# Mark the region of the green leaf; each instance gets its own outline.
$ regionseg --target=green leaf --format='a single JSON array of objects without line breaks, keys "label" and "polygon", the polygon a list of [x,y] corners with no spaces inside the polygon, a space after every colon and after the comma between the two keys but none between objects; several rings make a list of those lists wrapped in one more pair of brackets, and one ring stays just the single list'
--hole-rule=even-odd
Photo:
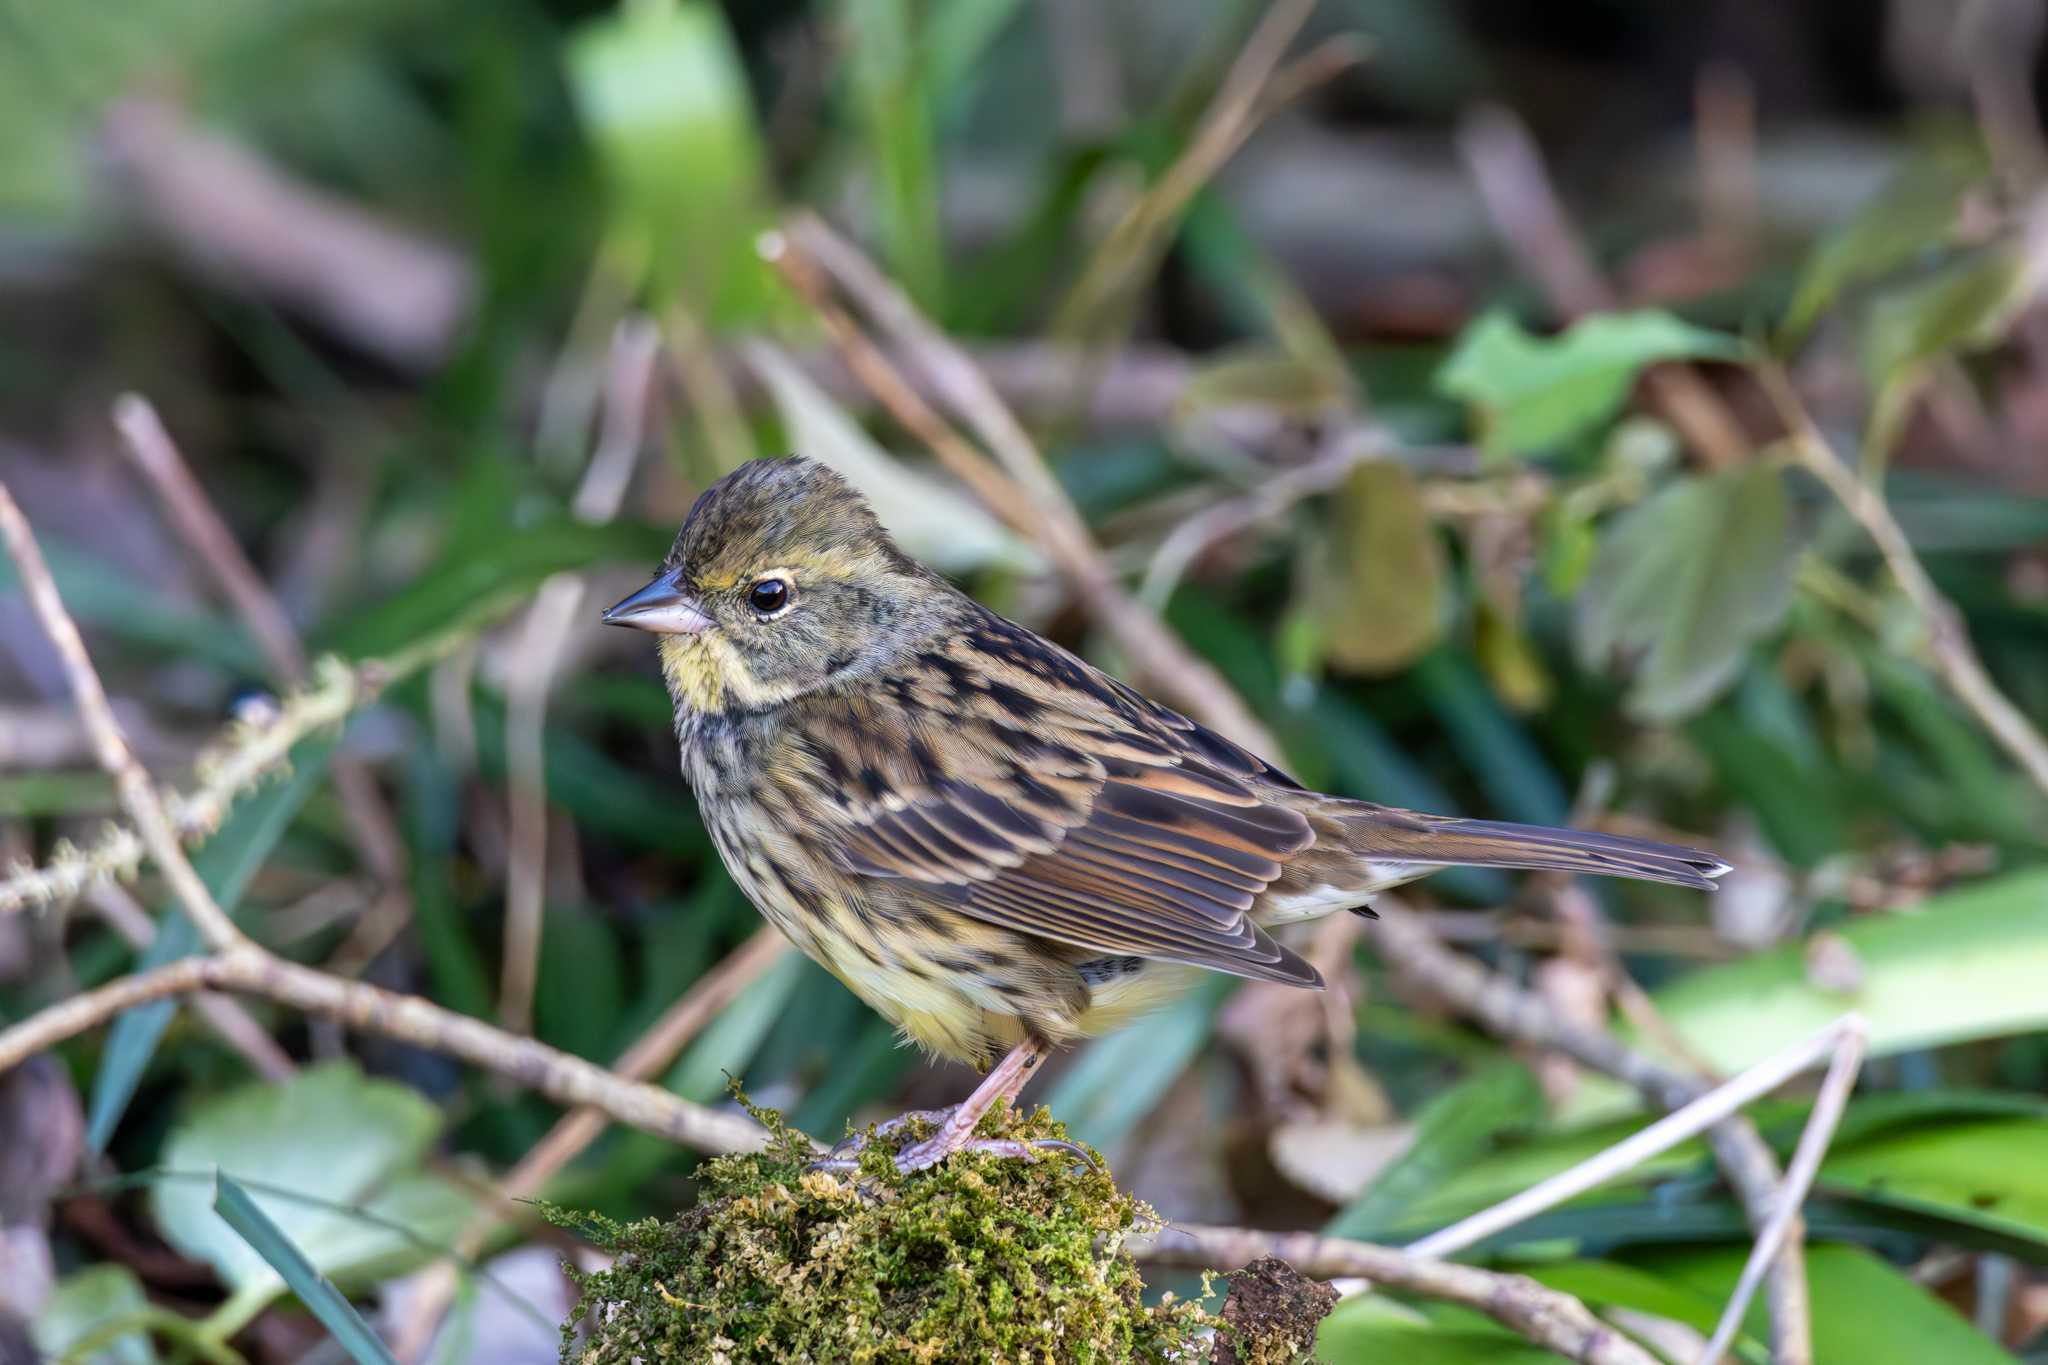
[{"label": "green leaf", "polygon": [[1500,1330],[1483,1327],[1465,1329],[1441,1327],[1426,1316],[1375,1292],[1342,1299],[1319,1327],[1315,1359],[1323,1365],[1385,1365],[1396,1360],[1402,1365],[1558,1365],[1560,1357]]},{"label": "green leaf", "polygon": [[213,1209],[253,1251],[261,1257],[359,1365],[397,1365],[394,1358],[331,1281],[319,1274],[309,1259],[241,1187],[225,1175],[216,1173]]},{"label": "green leaf", "polygon": [[2025,254],[2016,246],[2000,243],[1954,261],[1926,277],[1888,291],[1872,302],[1862,335],[1862,360],[1865,371],[1875,387],[1887,386],[1908,366],[1953,351],[1979,349],[1999,341],[2018,307],[2030,296]]},{"label": "green leaf", "polygon": [[928,74],[929,52],[910,0],[842,0],[841,18],[847,42],[846,61],[855,110],[862,128],[861,147],[872,156],[875,184],[872,197],[885,256],[890,271],[928,312],[942,313],[945,254],[940,221],[933,90]]},{"label": "green leaf", "polygon": [[1511,1266],[1548,1287],[1573,1295],[1590,1306],[1625,1308],[1684,1323],[1708,1335],[1718,1323],[1723,1303],[1695,1289],[1628,1264],[1609,1260],[1580,1259],[1558,1262]]},{"label": "green leaf", "polygon": [[1831,1151],[1819,1177],[1825,1187],[1895,1207],[1938,1214],[2048,1246],[2048,1132],[2048,1119],[1995,1118],[1984,1120],[1913,1126],[1890,1131]]},{"label": "green leaf", "polygon": [[678,290],[714,326],[757,320],[777,293],[769,269],[754,250],[755,237],[770,224],[764,154],[741,57],[719,7],[701,0],[625,3],[618,14],[586,24],[567,47],[568,82],[582,120],[613,185],[619,216],[649,245],[657,288]]},{"label": "green leaf", "polygon": [[1470,403],[1477,411],[1484,448],[1492,456],[1548,452],[1590,432],[1618,412],[1640,370],[1660,362],[1684,358],[1738,360],[1743,350],[1732,337],[1691,326],[1662,311],[1644,310],[1589,316],[1548,341],[1530,335],[1505,313],[1489,312],[1470,325],[1436,379],[1440,391]]},{"label": "green leaf", "polygon": [[[248,884],[326,772],[335,741],[326,736],[303,741],[291,750],[289,775],[237,806],[219,831],[192,858],[193,868],[223,910],[233,914]],[[87,1143],[92,1152],[102,1152],[122,1118],[178,1006],[177,1000],[165,999],[129,1009],[116,1018],[95,1074],[88,1107]],[[198,930],[175,904],[159,914],[156,935],[140,956],[135,969],[145,971],[194,954],[202,946]]]},{"label": "green leaf", "polygon": [[[1810,1245],[1805,1260],[1813,1308],[1813,1358],[1818,1362],[1851,1362],[1862,1365],[2013,1365],[2012,1357],[1966,1323],[1952,1308],[1875,1255],[1854,1246]],[[1703,1250],[1637,1253],[1630,1262],[1724,1303],[1747,1255],[1746,1246]],[[1745,1326],[1760,1341],[1768,1336],[1767,1308],[1760,1300],[1752,1305]]]},{"label": "green leaf", "polygon": [[1635,660],[1627,707],[1637,718],[1665,724],[1700,710],[1734,679],[1751,644],[1776,628],[1789,605],[1798,544],[1792,533],[1789,500],[1781,474],[1768,466],[1756,465],[1715,475],[1678,479],[1615,521],[1604,538],[1594,568],[1578,598],[1575,626],[1579,656],[1589,669],[1597,669],[1618,654]]},{"label": "green leaf", "polygon": [[668,1088],[686,1099],[701,1103],[711,1103],[726,1093],[725,1075],[743,1070],[789,1004],[793,993],[805,980],[808,960],[791,952],[781,957],[713,1019],[673,1066],[665,1082]]},{"label": "green leaf", "polygon": [[1126,1029],[1095,1040],[1082,1050],[1043,1100],[1079,1139],[1104,1151],[1113,1150],[1159,1102],[1206,1045],[1214,1030],[1216,1013],[1237,982],[1226,977],[1206,973],[1198,985],[1174,1005],[1148,1018],[1143,1028]]},{"label": "green leaf", "polygon": [[[416,1173],[443,1122],[439,1108],[408,1086],[364,1077],[351,1061],[307,1069],[283,1084],[248,1085],[197,1104],[166,1138],[161,1163],[174,1172],[218,1170],[255,1191],[254,1198],[319,1272],[344,1283],[400,1273],[455,1235],[473,1207],[468,1195],[446,1181]],[[209,1190],[196,1181],[167,1179],[151,1188],[151,1211],[160,1233],[184,1255],[210,1263],[232,1294],[220,1312],[225,1326],[237,1327],[288,1287],[275,1268],[214,1214]],[[304,1203],[283,1193],[297,1191],[311,1197]]]},{"label": "green leaf", "polygon": [[1311,570],[1308,591],[1311,607],[1324,625],[1327,657],[1336,668],[1376,675],[1400,670],[1434,645],[1442,632],[1444,560],[1442,545],[1423,505],[1419,483],[1411,469],[1396,461],[1369,461],[1357,465],[1331,500],[1332,525],[1320,568]]},{"label": "green leaf", "polygon": [[545,915],[534,1002],[535,1036],[574,1055],[589,1058],[605,1056],[613,1048],[626,995],[625,960],[617,930],[597,911],[589,909],[550,908]]},{"label": "green leaf", "polygon": [[1780,328],[1781,344],[1794,345],[1844,290],[1880,277],[1908,264],[1917,255],[1948,240],[1956,223],[1963,194],[1989,172],[1980,146],[1952,148],[1918,158],[1843,224],[1823,237],[1810,253]]},{"label": "green leaf", "polygon": [[1384,1236],[1408,1207],[1491,1147],[1502,1132],[1534,1122],[1543,1115],[1543,1099],[1528,1068],[1512,1060],[1490,1065],[1430,1099],[1414,1115],[1414,1135],[1407,1149],[1379,1173],[1370,1186],[1325,1226],[1326,1235],[1373,1240]]},{"label": "green leaf", "polygon": [[656,564],[667,551],[674,530],[625,520],[599,525],[563,520],[522,527],[483,541],[454,546],[437,565],[385,601],[358,612],[322,634],[321,648],[358,658],[388,653],[468,620],[486,620],[511,608],[555,573],[603,563]]},{"label": "green leaf", "polygon": [[[2048,922],[2048,870],[2007,875],[1929,898],[1912,912],[1863,917],[1836,930],[1862,966],[1862,982],[1852,991],[1824,990],[1809,979],[1801,943],[1699,970],[1652,994],[1659,1012],[1693,1053],[1719,1074],[1732,1075],[1818,1031],[1845,1011],[1856,1010],[1868,1020],[1871,1055],[1879,1056],[2048,1028]],[[1568,1107],[1579,1118],[1611,1109],[1619,1090],[1589,1083]]]},{"label": "green leaf", "polygon": [[[126,1265],[110,1262],[87,1266],[63,1278],[33,1322],[32,1337],[38,1351],[51,1360],[63,1359],[81,1365],[155,1365],[159,1358],[145,1326],[150,1305],[141,1283]],[[119,1331],[120,1325],[129,1322],[138,1324],[130,1331]]]},{"label": "green leaf", "polygon": [[[1582,1162],[1634,1134],[1651,1120],[1631,1118],[1549,1133],[1514,1142],[1457,1165],[1403,1210],[1397,1225],[1403,1233],[1443,1226],[1498,1202]],[[1624,1176],[1579,1198],[1578,1203],[1608,1203],[1635,1195],[1617,1193],[1694,1170],[1705,1156],[1702,1146],[1689,1142],[1639,1164]]]}]

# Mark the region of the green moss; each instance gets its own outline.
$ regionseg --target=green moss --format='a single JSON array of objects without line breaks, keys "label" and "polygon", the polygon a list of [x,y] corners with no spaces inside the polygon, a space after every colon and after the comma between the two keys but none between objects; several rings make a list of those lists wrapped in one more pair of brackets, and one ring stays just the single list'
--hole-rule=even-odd
[{"label": "green moss", "polygon": [[[629,1225],[566,1219],[619,1257],[609,1269],[578,1277],[582,1296],[564,1338],[567,1365],[627,1365],[631,1362],[865,1362],[881,1365],[973,1360],[1035,1365],[1099,1365],[1207,1358],[1198,1341],[1216,1320],[1190,1302],[1144,1307],[1138,1270],[1121,1246],[1131,1228],[1154,1218],[1148,1207],[1117,1189],[1109,1173],[1054,1152],[1032,1162],[966,1152],[928,1171],[902,1176],[891,1161],[896,1140],[870,1140],[857,1177],[808,1172],[811,1147],[771,1112],[759,1111],[776,1139],[763,1153],[714,1159],[703,1166],[701,1202],[677,1219]],[[981,1130],[992,1137],[1065,1138],[1065,1130],[1042,1110],[1029,1117],[991,1116]]]}]

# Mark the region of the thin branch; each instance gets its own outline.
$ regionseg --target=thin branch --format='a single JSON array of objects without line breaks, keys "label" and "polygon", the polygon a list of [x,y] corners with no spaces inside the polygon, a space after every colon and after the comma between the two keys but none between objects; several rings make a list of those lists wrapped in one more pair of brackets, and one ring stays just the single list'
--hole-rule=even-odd
[{"label": "thin branch", "polygon": [[1157,1263],[1205,1268],[1243,1265],[1263,1256],[1278,1256],[1306,1276],[1363,1278],[1384,1289],[1467,1306],[1485,1314],[1526,1339],[1583,1365],[1655,1365],[1655,1357],[1618,1330],[1605,1324],[1579,1300],[1527,1277],[1425,1258],[1398,1249],[1304,1232],[1273,1232],[1175,1223],[1152,1234],[1134,1235],[1124,1245],[1136,1258]]},{"label": "thin branch", "polygon": [[1847,1014],[1822,1035],[1832,1034],[1833,1056],[1787,1170],[1777,1209],[1758,1235],[1713,1336],[1698,1357],[1697,1365],[1716,1365],[1731,1344],[1758,1287],[1791,1234],[1801,1208],[1844,1111],[1868,1047],[1868,1025],[1860,1015]]},{"label": "thin branch", "polygon": [[[573,572],[553,575],[544,583],[517,636],[507,686],[508,832],[507,887],[499,1010],[500,1021],[518,1033],[529,1028],[538,972],[546,878],[547,800],[545,765],[545,720],[549,693],[585,590],[584,578]],[[597,444],[572,504],[572,514],[581,522],[599,524],[612,520],[623,500],[642,446],[660,334],[646,318],[634,318],[619,323],[610,349],[601,427]]]},{"label": "thin branch", "polygon": [[932,410],[878,345],[854,343],[846,358],[890,411],[932,445],[1006,521],[1042,544],[1095,622],[1115,638],[1136,670],[1171,700],[1228,737],[1270,757],[1279,753],[1272,737],[1213,667],[1197,656],[1121,585],[1083,521],[1019,422],[966,352],[915,310],[915,305],[857,250],[812,214],[798,214],[763,247],[799,290],[815,300],[820,292],[813,261],[858,301],[899,352],[912,356],[934,392],[970,425],[1001,468],[996,471]]},{"label": "thin branch", "polygon": [[423,1000],[280,959],[246,940],[209,956],[185,958],[143,973],[129,975],[49,1007],[0,1032],[0,1074],[33,1055],[99,1025],[133,1006],[204,990],[228,991],[262,998],[363,1031],[437,1051],[508,1078],[560,1104],[593,1107],[619,1122],[696,1150],[715,1152],[759,1150],[767,1133],[747,1118],[688,1102],[656,1086],[624,1080],[589,1062]]},{"label": "thin branch", "polygon": [[[1828,1077],[1842,1073],[1853,1082],[1868,1026],[1854,1014],[1842,1017],[1815,1035],[1759,1063],[1599,1153],[1496,1204],[1417,1241],[1406,1248],[1411,1254],[1432,1257],[1452,1256],[1557,1205],[1619,1177],[1652,1158],[1696,1136],[1816,1064],[1833,1058]],[[1784,1206],[1796,1209],[1805,1191],[1788,1176]],[[1853,1059],[1844,1073],[1838,1062],[1843,1056]],[[1760,1233],[1756,1247],[1764,1250],[1768,1240]]]},{"label": "thin branch", "polygon": [[[433,662],[473,636],[477,623],[467,623],[439,634],[397,655],[363,661],[352,667],[330,656],[314,662],[312,685],[285,696],[258,721],[236,721],[202,759],[197,772],[199,787],[188,795],[171,794],[165,801],[172,827],[183,842],[194,843],[216,832],[236,799],[285,765],[291,750],[306,737],[338,723],[376,697],[384,687]],[[132,827],[114,824],[88,849],[61,843],[43,867],[12,869],[0,888],[0,915],[35,905],[64,904],[101,880],[133,878],[145,854],[144,842]]]},{"label": "thin branch", "polygon": [[1858,477],[1829,445],[1781,367],[1767,362],[1757,370],[1763,386],[1790,433],[1789,448],[1802,467],[1816,476],[1873,541],[1896,582],[1920,617],[1932,666],[1957,699],[1970,710],[2039,788],[2048,793],[2048,741],[1998,687],[1981,662],[1958,610],[1933,583],[1878,488]]},{"label": "thin branch", "polygon": [[[1707,1090],[1705,1083],[1672,1070],[1627,1046],[1611,1033],[1575,1026],[1509,979],[1489,971],[1439,942],[1420,919],[1383,896],[1376,903],[1375,942],[1383,959],[1401,975],[1474,1019],[1497,1036],[1563,1052],[1586,1066],[1624,1081],[1661,1109],[1678,1109]],[[1708,1131],[1719,1168],[1736,1195],[1752,1228],[1761,1233],[1779,1216],[1784,1179],[1775,1158],[1752,1122],[1734,1115]],[[1812,1365],[1810,1313],[1802,1255],[1803,1227],[1795,1209],[1771,1274],[1770,1292],[1774,1353],[1778,1365]]]},{"label": "thin branch", "polygon": [[149,778],[131,752],[76,627],[63,606],[49,570],[24,516],[4,484],[0,484],[0,531],[21,577],[23,592],[59,656],[75,702],[88,729],[99,764],[113,777],[121,801],[145,848],[204,939],[218,949],[244,941],[244,936],[214,899],[188,861],[171,820]]},{"label": "thin branch", "polygon": [[[582,1107],[566,1115],[494,1185],[492,1205],[478,1211],[458,1237],[451,1256],[442,1258],[423,1273],[408,1299],[404,1317],[395,1334],[394,1353],[402,1360],[422,1359],[458,1288],[461,1263],[478,1257],[491,1233],[512,1215],[518,1203],[537,1197],[552,1178],[602,1134],[610,1119],[598,1108]],[[701,1029],[788,952],[790,943],[776,928],[765,927],[692,985],[661,1017],[612,1064],[611,1073],[627,1081],[646,1081],[667,1066]]]}]

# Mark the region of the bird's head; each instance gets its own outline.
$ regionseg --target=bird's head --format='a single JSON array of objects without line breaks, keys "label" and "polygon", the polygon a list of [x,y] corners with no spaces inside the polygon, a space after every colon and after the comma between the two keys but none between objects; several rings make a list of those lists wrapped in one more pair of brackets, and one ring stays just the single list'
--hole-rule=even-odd
[{"label": "bird's head", "polygon": [[664,675],[678,706],[703,713],[769,707],[873,669],[939,629],[951,590],[895,547],[865,500],[829,467],[798,457],[749,461],[707,489],[694,505],[653,581],[604,612],[602,620],[659,634]]}]

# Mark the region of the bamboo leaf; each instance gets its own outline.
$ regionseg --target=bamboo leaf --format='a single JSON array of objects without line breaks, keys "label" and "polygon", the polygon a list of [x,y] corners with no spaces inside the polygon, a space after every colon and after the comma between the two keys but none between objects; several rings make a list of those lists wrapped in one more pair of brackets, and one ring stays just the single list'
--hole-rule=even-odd
[{"label": "bamboo leaf", "polygon": [[240,1186],[226,1175],[217,1173],[212,1208],[273,1271],[338,1341],[358,1365],[396,1365],[395,1359],[348,1301]]}]

